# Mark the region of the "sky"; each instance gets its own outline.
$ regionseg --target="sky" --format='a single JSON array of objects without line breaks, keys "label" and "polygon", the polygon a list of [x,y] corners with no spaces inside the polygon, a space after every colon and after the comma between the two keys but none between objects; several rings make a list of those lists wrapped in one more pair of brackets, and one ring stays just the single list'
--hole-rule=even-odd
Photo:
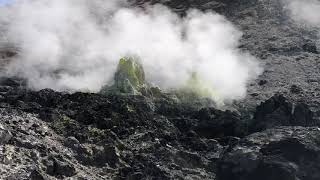
[{"label": "sky", "polygon": [[5,4],[11,1],[12,0],[0,0],[0,5]]}]

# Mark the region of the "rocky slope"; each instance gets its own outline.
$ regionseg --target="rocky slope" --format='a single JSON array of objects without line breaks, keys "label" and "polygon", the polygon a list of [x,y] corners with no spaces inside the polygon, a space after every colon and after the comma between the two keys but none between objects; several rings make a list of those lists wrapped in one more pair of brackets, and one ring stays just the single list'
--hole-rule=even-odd
[{"label": "rocky slope", "polygon": [[[264,180],[315,180],[320,179],[319,169],[320,155],[319,102],[319,55],[316,44],[316,31],[304,29],[290,20],[280,0],[270,0],[260,1],[256,0],[244,1],[230,0],[226,1],[218,0],[189,1],[174,0],[160,2],[169,6],[178,13],[183,14],[189,8],[198,8],[204,10],[215,10],[225,15],[245,33],[240,47],[253,53],[265,64],[265,72],[258,80],[250,85],[248,97],[244,101],[234,103],[233,111],[222,111],[214,108],[181,103],[171,95],[162,93],[155,97],[148,97],[141,95],[129,95],[113,94],[107,95],[83,93],[72,94],[57,92],[47,89],[37,92],[26,89],[23,80],[12,78],[1,78],[0,86],[0,179],[130,179],[169,179]],[[15,54],[15,49],[0,49],[2,64]],[[138,5],[143,5],[146,1],[138,1]],[[148,1],[153,4],[160,1]]]},{"label": "rocky slope", "polygon": [[[318,179],[317,173],[319,160],[318,153],[320,146],[319,140],[320,132],[319,128],[296,127],[292,125],[309,126],[317,125],[311,110],[306,105],[293,105],[281,95],[275,96],[258,106],[254,118],[250,121],[239,113],[228,111],[223,111],[208,107],[199,109],[189,105],[180,103],[170,96],[165,94],[157,98],[149,98],[137,95],[106,95],[79,93],[72,94],[55,92],[47,89],[36,92],[25,89],[20,80],[12,79],[2,79],[0,89],[0,141],[1,179],[8,179],[219,179],[223,180],[236,179],[256,179],[263,175],[264,179],[274,179],[281,176],[286,179]],[[263,131],[249,136],[246,136],[257,131]]]},{"label": "rocky slope", "polygon": [[320,75],[319,66],[319,60],[320,55],[318,45],[318,30],[298,24],[290,18],[288,10],[285,7],[284,1],[280,0],[250,0],[246,1],[234,0],[189,0],[185,1],[179,0],[137,0],[140,4],[147,3],[162,3],[170,7],[179,14],[182,14],[191,8],[195,8],[203,10],[213,10],[224,15],[230,20],[237,25],[240,30],[244,33],[240,48],[248,51],[258,57],[263,64],[265,70],[262,76],[255,82],[249,85],[249,96],[238,106],[243,106],[247,109],[252,108],[279,92],[294,102],[304,102],[308,104],[319,114],[319,86],[319,79]]}]

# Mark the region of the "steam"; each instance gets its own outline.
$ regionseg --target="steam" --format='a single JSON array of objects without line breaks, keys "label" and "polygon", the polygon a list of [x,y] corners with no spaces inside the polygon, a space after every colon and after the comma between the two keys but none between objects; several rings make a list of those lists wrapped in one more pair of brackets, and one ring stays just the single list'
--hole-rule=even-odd
[{"label": "steam", "polygon": [[37,89],[50,88],[61,91],[85,91],[98,92],[103,85],[112,83],[114,73],[119,59],[124,56],[131,55],[139,56],[146,72],[146,76],[148,81],[164,89],[175,89],[184,85],[190,77],[191,72],[197,72],[198,76],[215,90],[223,100],[230,100],[243,98],[246,94],[246,87],[249,81],[257,77],[261,72],[261,68],[255,58],[247,52],[242,52],[238,47],[242,33],[231,23],[222,16],[212,12],[205,13],[195,10],[190,10],[184,18],[178,16],[167,8],[160,5],[150,6],[143,9],[130,7],[126,1],[112,0],[19,0],[10,5],[0,8],[0,22],[6,29],[5,33],[10,42],[19,46],[21,54],[8,67],[7,71],[9,75],[27,78],[30,88]]},{"label": "steam", "polygon": [[292,17],[293,17],[293,19],[299,22],[304,24],[313,26],[318,27],[320,27],[320,1],[318,0],[285,0],[285,2],[287,5],[287,9],[289,9]]}]

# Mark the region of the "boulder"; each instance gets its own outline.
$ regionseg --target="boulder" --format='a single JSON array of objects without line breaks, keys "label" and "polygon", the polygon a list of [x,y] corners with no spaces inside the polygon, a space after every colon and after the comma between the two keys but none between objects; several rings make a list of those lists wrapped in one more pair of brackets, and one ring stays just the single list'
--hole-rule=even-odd
[{"label": "boulder", "polygon": [[1,125],[0,126],[0,145],[6,144],[12,137],[12,135],[10,131],[5,128]]},{"label": "boulder", "polygon": [[208,138],[214,138],[228,136],[242,136],[246,133],[246,129],[242,126],[240,119],[240,117],[237,113],[230,111],[223,111],[212,108],[203,108],[193,115],[194,118],[199,120],[198,122],[193,128],[200,136]]},{"label": "boulder", "polygon": [[306,43],[302,46],[302,47],[304,51],[311,53],[318,54],[319,52],[317,48],[316,43],[310,41]]},{"label": "boulder", "polygon": [[69,177],[73,176],[77,173],[76,170],[73,165],[58,159],[52,156],[48,156],[48,158],[44,160],[43,161],[44,166],[45,164],[46,173],[52,176],[59,177]]},{"label": "boulder", "polygon": [[105,94],[114,93],[136,94],[140,94],[139,92],[141,87],[142,88],[145,84],[145,76],[144,71],[142,66],[137,58],[129,57],[124,57],[126,58],[121,58],[118,65],[117,70],[114,76],[114,84],[110,87],[111,86],[106,86],[102,88],[101,93]]},{"label": "boulder", "polygon": [[280,95],[275,95],[266,101],[260,104],[256,109],[254,116],[253,121],[250,125],[249,130],[251,132],[257,132],[262,131],[266,129],[275,127],[280,126],[303,126],[305,127],[318,125],[316,121],[313,117],[314,117],[314,113],[310,109],[308,105],[303,103],[294,104],[288,101],[284,96]]},{"label": "boulder", "polygon": [[320,129],[315,127],[276,127],[278,128],[269,129],[263,132],[253,134],[243,139],[228,152],[224,154],[218,165],[218,175],[221,180],[273,180],[281,179],[284,180],[316,180],[320,179],[320,146],[319,142],[320,134]]}]

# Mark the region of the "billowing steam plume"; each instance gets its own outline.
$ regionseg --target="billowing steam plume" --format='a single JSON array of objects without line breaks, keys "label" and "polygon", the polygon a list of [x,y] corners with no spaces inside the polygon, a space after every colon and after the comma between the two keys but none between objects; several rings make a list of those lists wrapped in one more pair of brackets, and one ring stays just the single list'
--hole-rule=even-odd
[{"label": "billowing steam plume", "polygon": [[284,0],[285,4],[286,2],[286,7],[290,12],[291,16],[297,21],[304,24],[313,26],[320,27],[320,1],[318,0]]},{"label": "billowing steam plume", "polygon": [[194,71],[200,78],[211,86],[223,100],[231,100],[245,97],[247,83],[259,75],[261,68],[255,58],[248,53],[237,49],[242,33],[222,16],[212,12],[203,13],[196,10],[190,10],[183,19],[164,6],[158,5],[143,8],[132,8],[125,1],[113,0],[17,0],[10,5],[0,8],[0,23],[6,29],[5,33],[9,41],[19,46],[20,54],[8,67],[8,74],[27,78],[29,86],[35,89],[50,88],[63,91],[65,90],[78,91],[88,90],[94,92],[98,92],[105,83],[112,83],[114,73],[118,62],[121,57],[129,55],[139,56],[146,72],[146,76],[148,81],[164,89],[178,88],[184,85]]}]

